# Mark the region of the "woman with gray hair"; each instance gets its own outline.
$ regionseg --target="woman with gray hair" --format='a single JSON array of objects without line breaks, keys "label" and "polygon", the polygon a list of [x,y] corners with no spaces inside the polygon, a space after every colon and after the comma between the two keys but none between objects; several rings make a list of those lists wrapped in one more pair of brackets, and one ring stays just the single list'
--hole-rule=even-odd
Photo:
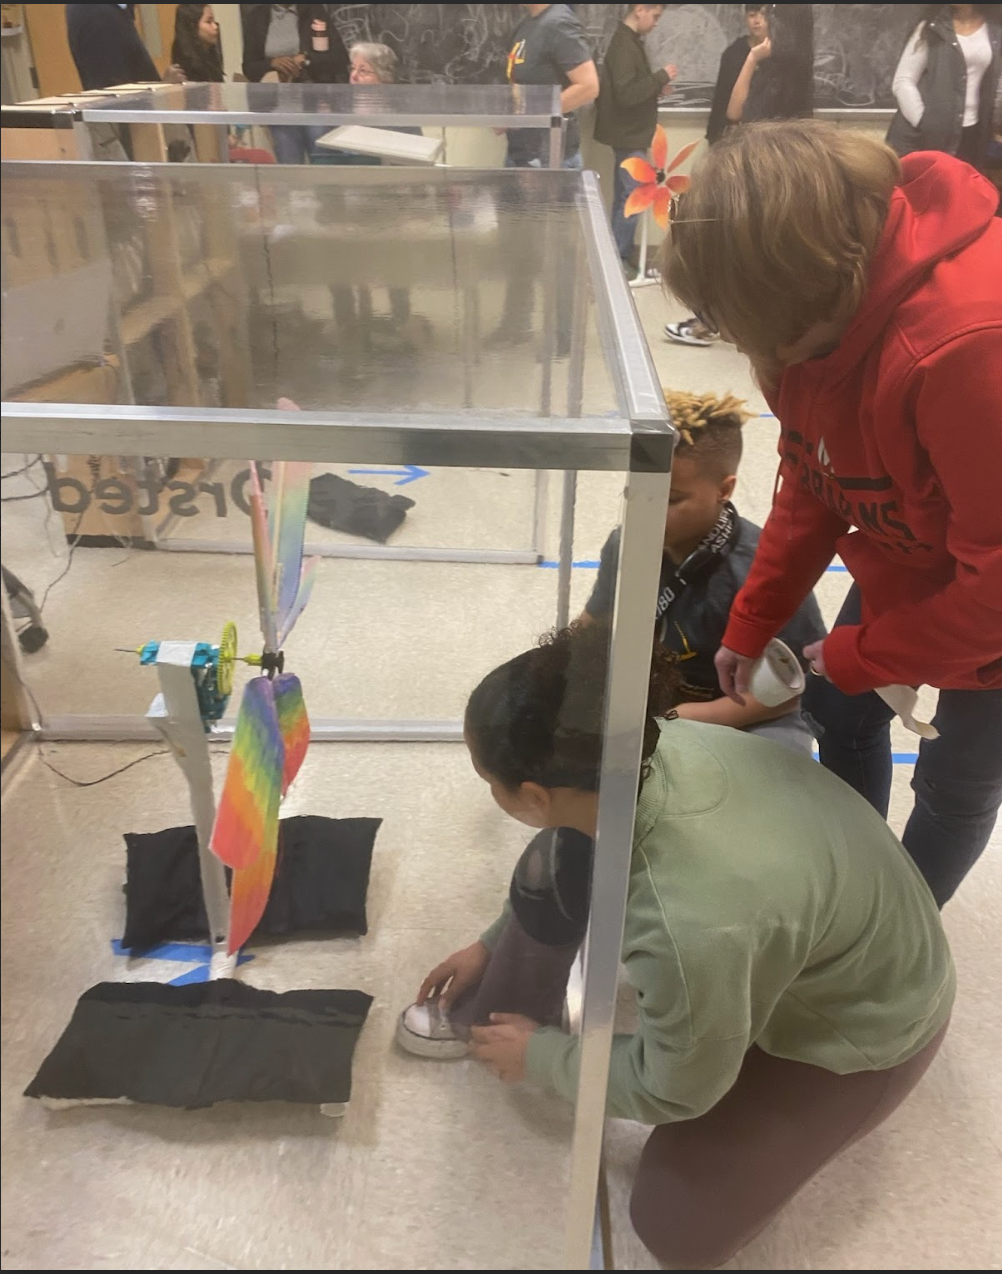
[{"label": "woman with gray hair", "polygon": [[[342,351],[356,371],[361,352],[371,347],[373,336],[379,333],[395,348],[406,350],[427,340],[427,320],[412,317],[408,288],[389,288],[390,315],[388,323],[375,319],[370,288],[364,286],[354,289],[342,285],[331,288],[335,328]],[[384,43],[359,42],[351,46],[349,83],[355,85],[396,84],[399,62],[396,52]],[[347,165],[378,165],[382,162],[378,157],[354,152],[326,149],[326,153],[315,155],[313,162]],[[420,135],[422,129],[414,127],[398,127],[391,131]]]},{"label": "woman with gray hair", "polygon": [[391,84],[396,82],[399,62],[396,54],[388,45],[376,43],[360,42],[352,46],[349,52],[350,68],[349,82],[353,84]]}]

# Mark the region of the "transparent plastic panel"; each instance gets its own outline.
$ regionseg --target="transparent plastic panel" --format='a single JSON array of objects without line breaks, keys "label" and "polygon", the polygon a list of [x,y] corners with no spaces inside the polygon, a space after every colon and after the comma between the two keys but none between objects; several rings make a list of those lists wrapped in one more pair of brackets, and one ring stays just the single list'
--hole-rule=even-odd
[{"label": "transparent plastic panel", "polygon": [[[568,1230],[579,1258],[590,1242],[589,1182],[595,1182],[605,1040],[599,1031],[590,1070],[600,1086],[584,1136],[572,1097],[504,1084],[473,1059],[439,1061],[408,1055],[395,1043],[399,1017],[435,964],[472,943],[501,912],[515,868],[537,831],[500,810],[462,743],[314,743],[282,807],[282,817],[381,818],[366,893],[367,935],[296,933],[250,941],[238,979],[266,990],[349,988],[374,997],[353,1057],[351,1101],[336,1121],[311,1107],[273,1103],[174,1112],[158,1106],[53,1116],[30,1104],[11,1136],[27,1138],[18,1180],[21,1216],[35,1218],[55,1195],[71,1210],[97,1186],[110,1201],[101,1236],[89,1226],[35,1228],[63,1247],[55,1265],[88,1264],[112,1242],[125,1264],[157,1266],[184,1249],[235,1267],[406,1268],[415,1262],[467,1268],[568,1268]],[[4,561],[41,607],[47,641],[21,658],[22,675],[44,710],[143,715],[161,687],[156,667],[142,665],[136,650],[150,640],[219,643],[225,622],[237,622],[237,656],[262,653],[254,565],[249,555],[148,550],[122,539],[67,547],[64,534],[78,515],[54,511],[45,473],[54,473],[64,504],[100,487],[105,504],[133,483],[126,462],[84,455],[38,459],[7,455],[3,506]],[[544,566],[323,559],[309,603],[284,647],[285,668],[299,676],[313,721],[337,712],[463,718],[472,689],[493,669],[531,649],[552,624],[557,571]],[[79,790],[32,759],[5,811],[5,832],[32,845],[5,886],[19,898],[10,944],[31,952],[31,974],[12,979],[10,1011],[22,1022],[5,1064],[22,1089],[66,1025],[78,996],[98,981],[171,981],[199,972],[201,957],[173,948],[155,958],[115,953],[126,922],[124,833],[159,833],[192,822],[188,783],[172,754],[160,753],[94,788]],[[587,919],[588,843],[578,835],[559,850],[562,924],[569,905],[578,927],[548,951],[539,982],[505,990],[503,969],[476,1013],[518,1006],[559,1030],[580,1027],[583,988],[575,975],[565,1004],[564,984]],[[608,856],[592,929],[605,947],[606,1014],[591,1012],[592,1032],[608,1022],[621,923],[609,889],[625,886],[636,770],[629,743],[639,714],[610,706],[617,751],[599,850]],[[591,739],[579,771],[548,775],[553,782],[590,784],[602,771],[603,684],[609,637],[591,629],[591,647],[556,662],[553,735]],[[579,613],[594,581],[599,548],[621,515],[625,473],[601,473],[582,481],[571,612]],[[160,747],[154,742],[44,744],[44,758],[75,780],[96,780]],[[631,605],[634,645],[624,663],[643,672],[641,654],[649,646],[660,539],[646,526],[649,607]],[[522,866],[522,886],[553,875],[558,861],[544,840]],[[429,505],[428,520],[449,523],[451,498],[490,504],[486,474],[480,495],[471,488]],[[211,738],[209,763],[218,802],[233,742]],[[228,721],[259,669],[237,662]],[[247,498],[247,475],[215,474],[227,501]],[[481,733],[480,769],[499,768],[504,751]],[[139,1207],[150,1224],[141,1239],[122,1219]],[[486,703],[500,712],[507,682],[502,677]],[[146,1182],[170,1176],[171,1190],[149,1192]]]},{"label": "transparent plastic panel", "polygon": [[609,333],[601,335],[579,175],[555,172],[464,173],[436,170],[110,165],[5,167],[3,225],[5,267],[3,396],[25,400],[274,409],[283,396],[306,408],[448,415],[474,410],[518,415],[608,417],[617,410]]},{"label": "transparent plastic panel", "polygon": [[510,127],[518,127],[521,119],[537,125],[548,123],[553,114],[559,114],[559,96],[550,86],[466,85],[329,85],[317,84],[225,83],[164,86],[131,97],[97,100],[86,106],[84,117],[87,122],[206,122],[205,116],[230,115],[235,123],[322,123],[318,116],[356,117],[356,123],[388,116],[411,122],[503,122]]}]

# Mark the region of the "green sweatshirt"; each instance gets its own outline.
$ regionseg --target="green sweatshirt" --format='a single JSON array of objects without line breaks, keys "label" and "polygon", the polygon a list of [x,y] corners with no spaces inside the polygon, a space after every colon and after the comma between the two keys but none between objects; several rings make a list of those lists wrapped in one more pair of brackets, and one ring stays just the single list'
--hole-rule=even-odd
[{"label": "green sweatshirt", "polygon": [[[638,804],[623,947],[627,975],[638,996],[639,1024],[636,1034],[614,1037],[608,1093],[608,1114],[654,1124],[695,1117],[714,1106],[735,1082],[746,1050],[754,1043],[771,1054],[819,1066],[839,1074],[893,1067],[916,1053],[945,1025],[956,989],[953,963],[934,900],[911,860],[881,817],[844,783],[810,759],[733,729],[677,720],[666,723]],[[573,1100],[577,1085],[578,1038],[544,1027],[531,1036],[527,1060],[528,1077]]]},{"label": "green sweatshirt", "polygon": [[659,94],[668,81],[668,73],[662,68],[652,72],[641,36],[621,22],[613,35],[603,60],[594,134],[596,140],[615,149],[645,152],[650,147],[657,124]]}]

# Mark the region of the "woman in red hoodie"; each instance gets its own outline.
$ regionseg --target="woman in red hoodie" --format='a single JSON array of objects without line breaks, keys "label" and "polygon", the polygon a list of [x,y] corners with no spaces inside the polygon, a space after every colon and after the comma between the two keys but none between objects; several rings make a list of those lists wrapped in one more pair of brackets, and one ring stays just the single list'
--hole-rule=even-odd
[{"label": "woman in red hoodie", "polygon": [[988,843],[1002,798],[1002,263],[1002,225],[995,217],[999,193],[973,169],[944,153],[915,153],[900,161],[889,148],[867,137],[810,120],[738,129],[708,154],[685,195],[664,248],[663,267],[667,287],[749,356],[781,428],[778,486],[750,574],[733,607],[717,663],[721,688],[740,702],[751,662],[795,611],[837,552],[855,580],[832,634],[804,651],[818,677],[810,681],[803,708],[817,725],[821,760],[886,815],[891,784],[890,709],[874,691],[882,686],[927,684],[939,689],[935,740],[922,740],[912,785],[917,799],[902,840],[943,906]]}]

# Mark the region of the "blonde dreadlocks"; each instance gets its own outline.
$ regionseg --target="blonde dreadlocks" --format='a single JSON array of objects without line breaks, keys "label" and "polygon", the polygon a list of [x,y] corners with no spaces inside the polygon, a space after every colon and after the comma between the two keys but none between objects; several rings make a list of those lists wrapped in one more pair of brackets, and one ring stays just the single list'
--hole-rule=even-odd
[{"label": "blonde dreadlocks", "polygon": [[699,395],[665,388],[664,392],[673,424],[680,434],[676,455],[693,457],[698,464],[713,468],[715,475],[723,479],[737,471],[742,451],[742,425],[751,417],[743,401],[730,394],[722,399],[712,394]]}]

